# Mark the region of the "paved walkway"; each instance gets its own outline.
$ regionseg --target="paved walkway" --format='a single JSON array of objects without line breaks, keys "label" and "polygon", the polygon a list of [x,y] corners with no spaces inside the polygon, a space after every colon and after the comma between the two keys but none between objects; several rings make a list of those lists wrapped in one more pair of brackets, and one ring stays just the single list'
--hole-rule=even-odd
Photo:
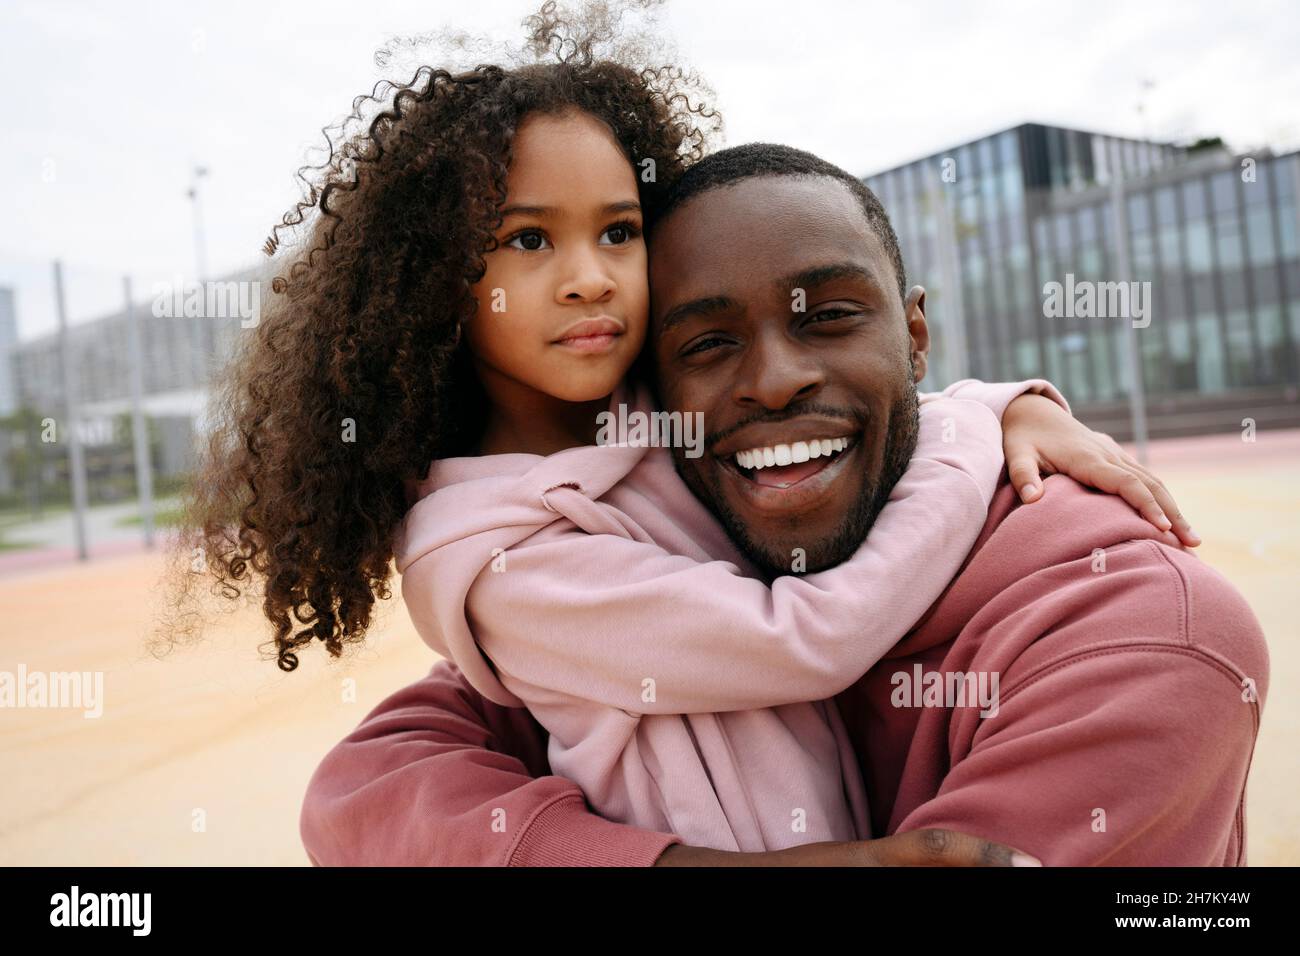
[{"label": "paved walkway", "polygon": [[[366,649],[335,663],[313,646],[297,673],[283,674],[257,654],[269,631],[256,605],[214,616],[208,640],[158,661],[146,655],[142,641],[156,619],[160,554],[126,547],[88,562],[70,561],[68,553],[27,554],[28,566],[0,578],[0,670],[103,671],[103,716],[88,719],[74,709],[0,710],[0,865],[270,865],[307,863],[298,836],[298,812],[308,779],[321,757],[385,696],[426,673],[435,658],[419,640],[398,597],[387,605]],[[1153,448],[1152,462],[1206,542],[1198,552],[1242,591],[1262,622],[1270,643],[1272,680],[1248,791],[1248,853],[1252,865],[1300,865],[1300,764],[1300,616],[1295,609],[1300,566],[1300,431],[1261,433],[1251,446],[1232,436],[1162,442]]]}]

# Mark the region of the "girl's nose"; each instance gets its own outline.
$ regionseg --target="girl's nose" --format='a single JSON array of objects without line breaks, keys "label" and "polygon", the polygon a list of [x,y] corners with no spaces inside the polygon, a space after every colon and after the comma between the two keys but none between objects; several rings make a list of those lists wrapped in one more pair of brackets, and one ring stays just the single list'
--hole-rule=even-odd
[{"label": "girl's nose", "polygon": [[614,278],[599,254],[594,250],[574,251],[564,265],[563,278],[557,288],[557,300],[566,303],[582,301],[601,301],[611,296],[617,288]]}]

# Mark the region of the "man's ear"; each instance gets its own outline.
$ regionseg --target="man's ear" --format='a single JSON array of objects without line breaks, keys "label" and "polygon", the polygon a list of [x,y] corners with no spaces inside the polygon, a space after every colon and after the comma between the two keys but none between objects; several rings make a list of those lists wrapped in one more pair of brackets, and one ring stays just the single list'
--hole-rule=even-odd
[{"label": "man's ear", "polygon": [[914,379],[918,384],[927,374],[930,337],[924,312],[925,308],[925,289],[919,285],[911,286],[904,303],[905,320],[910,339],[910,352],[915,372]]}]

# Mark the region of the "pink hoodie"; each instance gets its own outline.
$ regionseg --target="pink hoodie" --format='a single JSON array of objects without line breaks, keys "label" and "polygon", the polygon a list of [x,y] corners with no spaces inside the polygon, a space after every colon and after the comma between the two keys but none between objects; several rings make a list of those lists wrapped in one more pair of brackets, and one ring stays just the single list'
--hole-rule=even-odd
[{"label": "pink hoodie", "polygon": [[[404,599],[420,634],[435,651],[453,660],[484,697],[506,706],[525,706],[550,733],[548,756],[553,771],[579,783],[593,809],[608,819],[678,834],[693,845],[748,851],[867,836],[870,811],[850,739],[831,698],[852,684],[904,636],[948,585],[984,523],[1002,467],[1000,414],[1012,397],[1034,387],[1065,403],[1047,382],[993,386],[967,381],[923,398],[917,451],[868,537],[847,562],[820,573],[777,578],[769,588],[677,476],[667,448],[589,445],[545,457],[519,454],[435,461],[398,533],[395,550]],[[652,411],[647,391],[624,387],[612,396],[610,407]]]},{"label": "pink hoodie", "polygon": [[[860,680],[835,698],[865,771],[874,836],[941,826],[1004,843],[1035,855],[1047,865],[1230,866],[1246,864],[1245,787],[1269,680],[1269,659],[1260,624],[1233,586],[1116,497],[1087,490],[1065,476],[1048,477],[1040,500],[1026,507],[1003,477],[983,532],[951,585],[915,628]],[[452,663],[441,660],[428,675],[389,696],[325,756],[310,781],[301,810],[300,833],[311,863],[329,866],[650,866],[679,835],[610,821],[592,812],[576,783],[553,774],[546,758],[548,735],[527,710],[501,706],[481,696]],[[912,674],[919,664],[927,674],[999,667],[1001,700],[997,717],[978,718],[972,707],[895,706],[897,674]]]}]

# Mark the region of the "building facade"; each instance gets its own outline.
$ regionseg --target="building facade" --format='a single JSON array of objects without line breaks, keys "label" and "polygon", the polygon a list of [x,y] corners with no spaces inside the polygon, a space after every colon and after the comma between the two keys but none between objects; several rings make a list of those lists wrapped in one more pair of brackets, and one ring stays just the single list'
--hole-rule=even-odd
[{"label": "building facade", "polygon": [[[1129,436],[1130,350],[1137,350],[1152,435],[1175,435],[1227,429],[1249,416],[1261,426],[1300,424],[1300,272],[1299,153],[1236,155],[1215,144],[1199,150],[1027,123],[865,178],[894,222],[910,281],[927,287],[927,313],[934,335],[931,388],[965,376],[994,380],[1044,375],[1061,387],[1083,419],[1120,437]],[[1125,282],[1135,294],[1127,315],[1058,314],[1047,308],[1049,283],[1075,288]],[[1140,300],[1148,315],[1140,318],[1132,308]]]},{"label": "building facade", "polygon": [[[131,412],[130,323],[134,322],[140,334],[141,352],[142,408],[159,440],[157,471],[160,476],[180,475],[193,467],[196,437],[205,429],[209,384],[214,372],[234,354],[245,323],[239,316],[184,315],[184,292],[177,298],[183,309],[156,308],[158,296],[148,289],[130,309],[67,327],[71,382],[64,382],[61,335],[55,332],[13,344],[8,349],[6,370],[12,379],[15,404],[44,418],[66,420],[69,385],[78,410],[79,436],[88,450],[122,444],[122,435],[114,433],[114,423]],[[263,281],[264,273],[249,269],[214,281],[210,286],[235,287]],[[48,480],[66,479],[66,463],[62,455],[50,457]]]}]

